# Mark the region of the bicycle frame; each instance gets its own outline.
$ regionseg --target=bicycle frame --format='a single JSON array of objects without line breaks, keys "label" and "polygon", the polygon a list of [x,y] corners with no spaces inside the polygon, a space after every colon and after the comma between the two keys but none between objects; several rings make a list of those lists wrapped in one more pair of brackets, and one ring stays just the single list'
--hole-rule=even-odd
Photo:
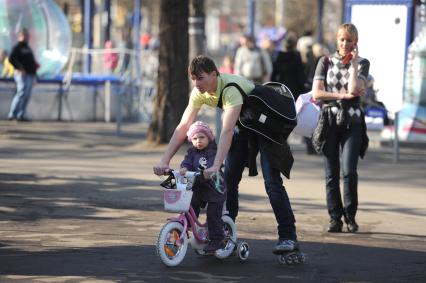
[{"label": "bicycle frame", "polygon": [[[188,212],[183,213],[183,212],[178,215],[177,217],[173,218],[168,218],[167,220],[171,222],[174,221],[182,223],[184,227],[184,233],[182,233],[178,241],[177,241],[180,245],[183,241],[183,237],[185,237],[189,227],[189,230],[191,230],[195,238],[198,242],[206,242],[206,240],[202,238],[195,227],[203,227],[203,228],[207,227],[207,223],[200,223],[192,207],[190,207]],[[187,225],[189,224],[190,226]]]}]

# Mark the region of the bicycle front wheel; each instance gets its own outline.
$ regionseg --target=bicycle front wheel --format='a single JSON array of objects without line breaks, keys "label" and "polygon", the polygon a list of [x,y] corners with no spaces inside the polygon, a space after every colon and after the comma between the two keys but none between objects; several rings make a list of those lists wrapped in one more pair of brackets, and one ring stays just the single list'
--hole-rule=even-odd
[{"label": "bicycle front wheel", "polygon": [[188,240],[185,234],[181,243],[178,241],[180,237],[184,232],[183,225],[178,222],[169,222],[164,225],[159,234],[156,247],[157,253],[161,260],[165,265],[170,267],[179,265],[185,257],[187,250],[188,244]]}]

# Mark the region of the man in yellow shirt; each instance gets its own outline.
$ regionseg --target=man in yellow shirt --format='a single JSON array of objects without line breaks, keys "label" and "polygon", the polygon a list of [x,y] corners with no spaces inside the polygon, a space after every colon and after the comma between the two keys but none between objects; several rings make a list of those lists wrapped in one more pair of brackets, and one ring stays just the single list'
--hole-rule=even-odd
[{"label": "man in yellow shirt", "polygon": [[[220,94],[222,93],[223,121],[216,155],[212,166],[204,171],[205,178],[211,175],[219,171],[225,160],[225,181],[228,189],[227,198],[227,208],[230,216],[235,222],[238,212],[238,187],[248,160],[248,139],[247,130],[237,125],[243,102],[243,96],[236,87],[224,87],[229,83],[237,83],[244,92],[248,95],[255,87],[254,83],[241,76],[232,74],[220,74],[213,60],[201,54],[192,60],[189,67],[189,75],[194,86],[190,96],[189,102],[179,123],[175,130],[166,150],[158,164],[153,167],[154,174],[163,175],[169,168],[170,161],[186,138],[186,134],[190,126],[194,121],[202,105],[206,104],[211,107],[218,107]],[[278,231],[279,237],[278,242],[273,249],[273,253],[280,254],[299,250],[297,239],[294,215],[279,170],[272,167],[266,153],[260,148],[262,171],[266,190],[278,224]]]}]

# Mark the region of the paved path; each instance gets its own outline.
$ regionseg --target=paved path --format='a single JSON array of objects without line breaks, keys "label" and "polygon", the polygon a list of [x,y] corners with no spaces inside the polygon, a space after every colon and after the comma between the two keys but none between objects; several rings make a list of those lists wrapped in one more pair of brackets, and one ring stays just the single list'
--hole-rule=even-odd
[{"label": "paved path", "polygon": [[[122,137],[115,136],[115,124],[93,123],[13,123],[0,121],[0,282],[280,282],[284,280],[288,282],[426,282],[426,148],[401,148],[401,162],[393,164],[391,148],[371,148],[365,160],[360,161],[359,208],[358,221],[360,225],[360,233],[328,234],[325,230],[327,224],[322,159],[318,156],[304,155],[303,146],[293,141],[292,148],[296,159],[291,179],[284,181],[296,215],[299,238],[307,258],[307,264],[291,267],[279,265],[270,251],[276,240],[276,224],[260,177],[244,178],[241,188],[241,211],[237,222],[239,237],[250,243],[251,255],[247,262],[242,263],[235,257],[220,261],[212,257],[200,257],[189,251],[183,263],[178,268],[165,268],[155,255],[155,241],[161,227],[171,214],[163,211],[162,197],[158,178],[151,173],[152,167],[165,147],[155,147],[143,142],[146,131],[144,125],[124,125]],[[181,151],[173,163],[175,167],[183,156]]]}]

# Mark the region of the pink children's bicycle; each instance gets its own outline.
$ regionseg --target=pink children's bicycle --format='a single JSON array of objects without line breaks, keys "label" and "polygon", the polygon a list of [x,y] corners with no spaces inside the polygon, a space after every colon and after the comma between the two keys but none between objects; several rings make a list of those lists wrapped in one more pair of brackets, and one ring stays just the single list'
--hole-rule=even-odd
[{"label": "pink children's bicycle", "polygon": [[[167,179],[161,185],[165,188],[164,193],[164,206],[166,211],[175,212],[179,213],[176,217],[168,219],[167,223],[163,226],[159,234],[156,246],[157,252],[161,260],[166,266],[170,267],[179,265],[185,257],[189,243],[194,251],[199,255],[205,255],[203,248],[208,244],[208,234],[207,223],[200,223],[193,209],[190,205],[193,193],[192,187],[197,177],[202,177],[201,173],[188,171],[184,176],[180,175],[178,171],[171,170]],[[244,241],[237,243],[237,233],[236,226],[232,219],[224,213],[222,217],[223,223],[224,239],[223,248],[215,251],[214,256],[219,259],[224,259],[230,256],[235,252],[240,260],[245,261],[249,255],[249,245]]]}]

